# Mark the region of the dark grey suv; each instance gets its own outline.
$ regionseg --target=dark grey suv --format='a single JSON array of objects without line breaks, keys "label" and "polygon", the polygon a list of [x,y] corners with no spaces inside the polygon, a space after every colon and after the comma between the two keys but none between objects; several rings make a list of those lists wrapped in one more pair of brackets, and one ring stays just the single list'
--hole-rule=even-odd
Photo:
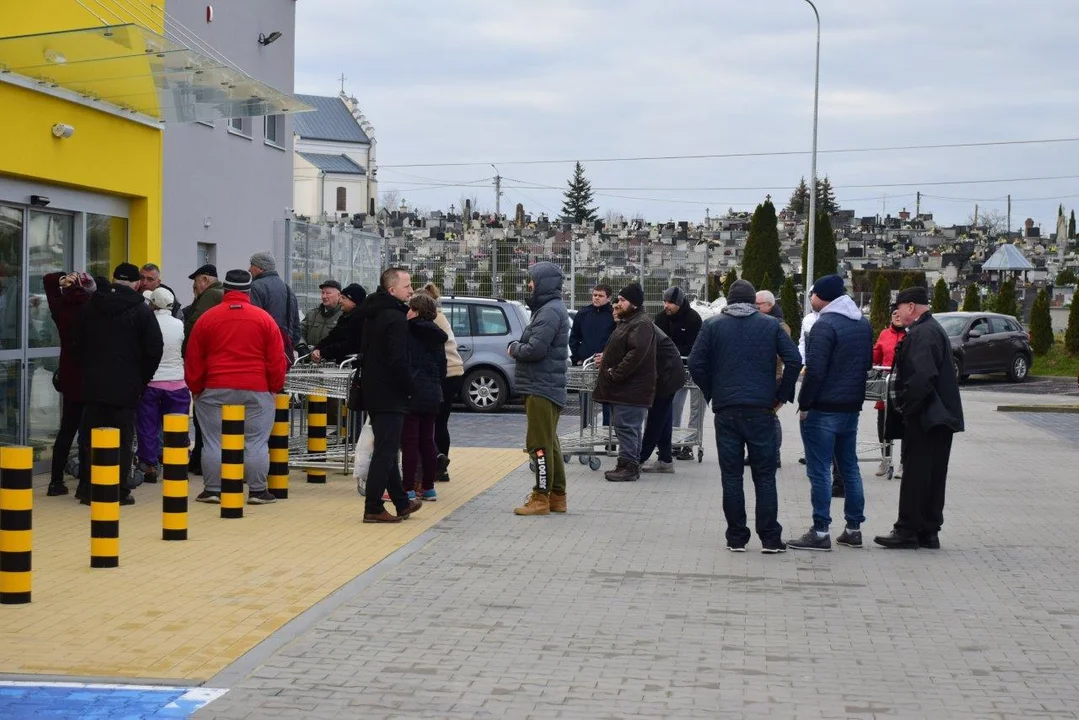
[{"label": "dark grey suv", "polygon": [[934,315],[950,336],[952,347],[955,372],[961,381],[965,380],[972,374],[985,374],[1004,373],[1013,382],[1020,382],[1026,379],[1033,364],[1033,354],[1028,333],[1014,317],[993,313],[952,312]]},{"label": "dark grey suv", "polygon": [[515,360],[506,353],[509,343],[519,339],[528,321],[527,309],[516,301],[463,297],[444,296],[440,301],[442,311],[449,320],[464,364],[464,382],[460,399],[470,411],[496,412],[515,394]]}]

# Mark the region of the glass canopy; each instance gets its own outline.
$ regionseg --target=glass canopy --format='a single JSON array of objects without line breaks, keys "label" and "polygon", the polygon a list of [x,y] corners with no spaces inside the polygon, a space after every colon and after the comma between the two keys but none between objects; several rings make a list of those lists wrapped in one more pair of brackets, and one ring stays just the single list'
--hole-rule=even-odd
[{"label": "glass canopy", "polygon": [[177,43],[140,25],[124,24],[20,36],[0,37],[0,73],[14,73],[31,79],[43,86],[65,88],[94,101],[104,102],[166,122],[189,122],[312,111],[312,107],[285,93],[255,79],[220,59]]}]

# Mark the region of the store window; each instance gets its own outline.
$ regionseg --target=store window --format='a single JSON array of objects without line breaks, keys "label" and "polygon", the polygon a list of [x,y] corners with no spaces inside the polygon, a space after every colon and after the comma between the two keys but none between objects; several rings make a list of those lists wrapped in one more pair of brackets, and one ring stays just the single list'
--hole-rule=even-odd
[{"label": "store window", "polygon": [[127,260],[128,250],[128,219],[87,213],[86,220],[87,272],[96,277],[101,276],[111,279],[113,269],[120,263]]}]

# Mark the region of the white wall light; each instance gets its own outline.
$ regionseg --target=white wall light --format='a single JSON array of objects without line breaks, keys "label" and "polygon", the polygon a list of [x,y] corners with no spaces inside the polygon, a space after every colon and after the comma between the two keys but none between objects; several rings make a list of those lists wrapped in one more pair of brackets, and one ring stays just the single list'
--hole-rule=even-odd
[{"label": "white wall light", "polygon": [[52,134],[57,138],[63,139],[70,138],[74,134],[75,128],[70,125],[62,123],[57,123],[52,126]]}]

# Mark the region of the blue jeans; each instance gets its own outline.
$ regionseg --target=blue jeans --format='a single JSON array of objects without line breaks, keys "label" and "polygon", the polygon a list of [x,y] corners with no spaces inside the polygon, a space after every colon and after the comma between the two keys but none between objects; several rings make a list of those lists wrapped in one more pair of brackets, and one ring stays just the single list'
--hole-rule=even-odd
[{"label": "blue jeans", "polygon": [[857,458],[857,435],[860,412],[839,413],[810,410],[805,419],[799,423],[805,451],[807,473],[810,479],[814,530],[828,532],[831,521],[830,512],[832,482],[830,472],[833,456],[845,489],[844,517],[848,528],[858,529],[864,520],[864,494]]},{"label": "blue jeans", "polygon": [[774,411],[767,408],[724,408],[715,413],[716,442],[723,489],[723,508],[727,524],[726,539],[730,547],[742,547],[749,541],[750,533],[746,525],[745,497],[743,488],[744,452],[748,449],[749,465],[756,495],[756,512],[755,525],[757,534],[765,546],[778,544],[781,538],[782,528],[777,519],[778,501],[775,476],[776,468],[776,427]]},{"label": "blue jeans", "polygon": [[665,462],[673,462],[671,442],[672,442],[672,405],[673,395],[665,398],[657,397],[648,412],[640,452],[640,460],[642,464],[650,458],[654,450],[658,450],[658,460]]},{"label": "blue jeans", "polygon": [[618,457],[635,464],[639,463],[642,437],[642,429],[648,409],[644,407],[633,406],[618,404],[611,404],[611,418],[614,431],[618,441]]}]

